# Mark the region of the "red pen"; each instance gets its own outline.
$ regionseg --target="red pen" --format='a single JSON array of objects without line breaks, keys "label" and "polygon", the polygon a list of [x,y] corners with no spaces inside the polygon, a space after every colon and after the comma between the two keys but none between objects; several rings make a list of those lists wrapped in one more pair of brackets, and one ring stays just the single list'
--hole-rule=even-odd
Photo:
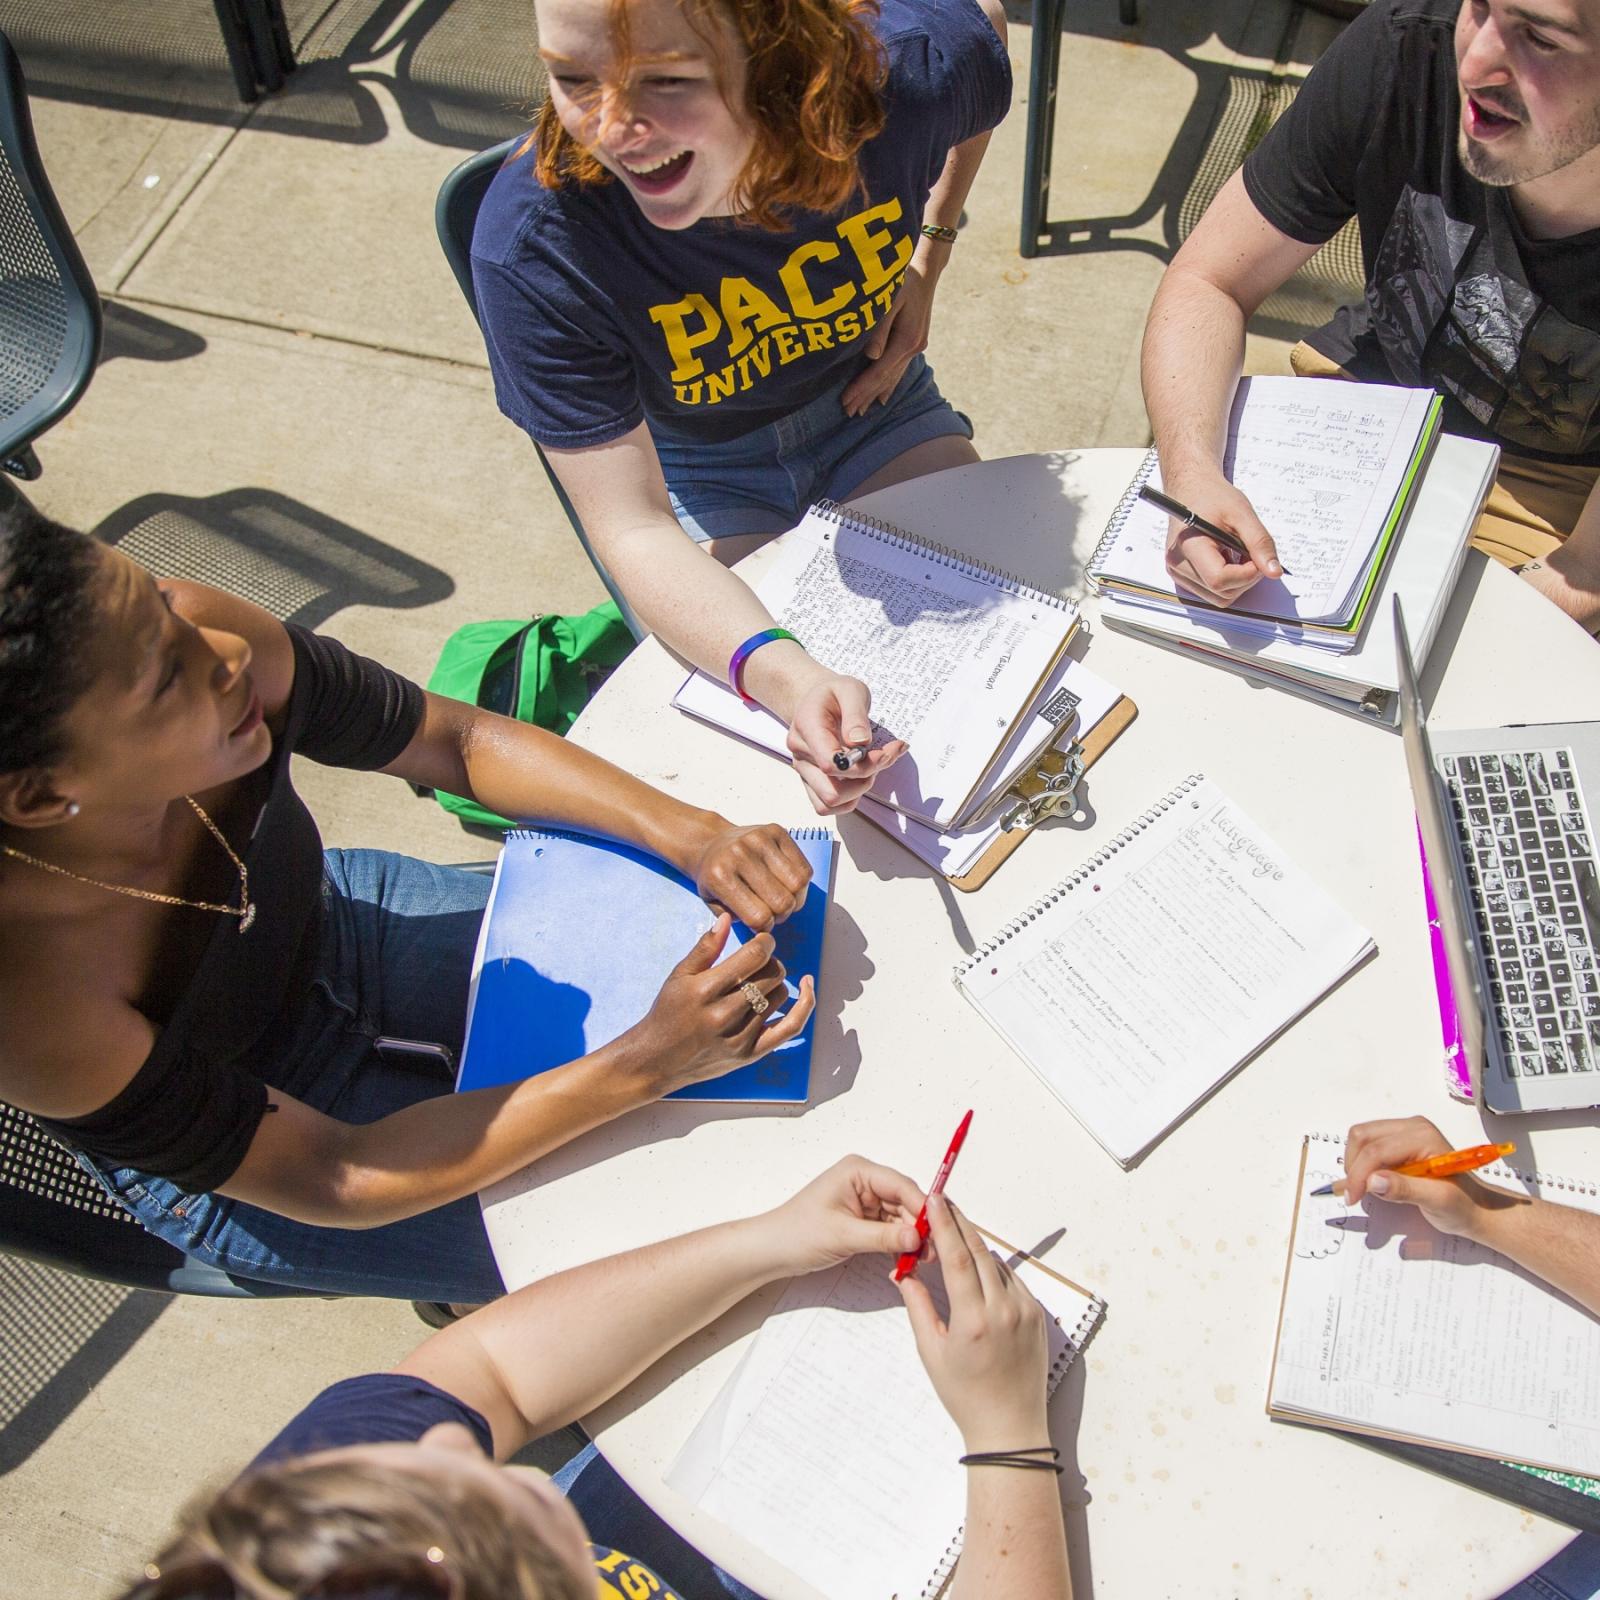
[{"label": "red pen", "polygon": [[[974,1113],[969,1109],[958,1126],[928,1192],[929,1197],[942,1194],[957,1157],[962,1147]],[[919,1252],[915,1250],[900,1255],[893,1272],[893,1281],[898,1282],[915,1270]],[[917,1217],[915,1227],[920,1240],[926,1240],[930,1232],[927,1214],[927,1207],[925,1202]]]}]

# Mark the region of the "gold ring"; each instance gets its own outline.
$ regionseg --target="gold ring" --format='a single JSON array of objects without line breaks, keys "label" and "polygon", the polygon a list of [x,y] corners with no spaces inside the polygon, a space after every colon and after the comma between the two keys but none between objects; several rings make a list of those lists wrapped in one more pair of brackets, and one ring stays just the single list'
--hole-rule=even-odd
[{"label": "gold ring", "polygon": [[752,982],[746,981],[740,985],[740,990],[754,1014],[759,1017],[769,1009],[770,1002],[758,986]]}]

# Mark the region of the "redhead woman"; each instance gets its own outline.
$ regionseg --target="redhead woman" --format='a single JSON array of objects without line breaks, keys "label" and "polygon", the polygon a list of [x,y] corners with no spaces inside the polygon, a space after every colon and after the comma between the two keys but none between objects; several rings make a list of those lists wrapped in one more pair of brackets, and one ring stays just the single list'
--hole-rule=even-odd
[{"label": "redhead woman", "polygon": [[480,212],[473,248],[475,284],[500,408],[544,448],[603,563],[645,624],[685,659],[738,687],[789,723],[789,751],[818,811],[848,810],[904,745],[889,742],[843,773],[832,756],[870,741],[870,686],[810,659],[800,639],[773,636],[773,617],[725,564],[799,521],[811,501],[851,496],[976,459],[969,422],[942,397],[923,356],[937,283],[955,245],[957,222],[992,129],[1008,108],[1011,83],[1000,0],[534,0],[551,90],[532,135],[498,173]]},{"label": "redhead woman", "polygon": [[[503,1292],[474,1197],[477,1191],[611,1117],[763,1054],[796,1033],[813,1007],[810,980],[781,1019],[759,1018],[741,983],[773,995],[784,981],[765,933],[715,965],[733,913],[760,929],[789,914],[805,893],[809,867],[782,829],[740,826],[677,802],[557,737],[427,693],[380,665],[214,589],[158,580],[123,554],[36,515],[13,493],[0,518],[0,1095],[34,1116],[150,1231],[236,1275],[314,1289],[475,1303]],[[470,967],[489,880],[390,853],[323,849],[314,821],[292,786],[290,755],[475,796],[494,811],[598,833],[651,851],[689,875],[724,914],[667,979],[648,1014],[608,1047],[524,1083],[455,1095],[447,1062],[463,1041]]]}]

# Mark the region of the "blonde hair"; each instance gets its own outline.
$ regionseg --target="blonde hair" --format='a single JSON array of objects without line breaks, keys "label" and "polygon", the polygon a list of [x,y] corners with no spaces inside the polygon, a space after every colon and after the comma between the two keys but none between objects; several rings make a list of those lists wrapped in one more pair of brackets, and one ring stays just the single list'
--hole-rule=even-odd
[{"label": "blonde hair", "polygon": [[[754,128],[754,146],[732,189],[739,219],[772,232],[787,228],[791,210],[833,211],[859,187],[858,151],[882,130],[886,118],[880,92],[887,78],[887,56],[873,29],[879,0],[679,0],[691,24],[703,39],[714,36],[713,13],[721,13],[749,54],[744,106],[739,108]],[[610,182],[611,176],[593,154],[567,134],[548,99],[540,107],[529,141],[536,147],[536,173],[546,188]],[[629,59],[628,0],[611,0],[611,32],[625,64]]]},{"label": "blonde hair", "polygon": [[211,1498],[200,1497],[181,1513],[178,1532],[153,1563],[167,1573],[197,1561],[214,1560],[229,1570],[241,1594],[252,1600],[283,1600],[312,1586],[347,1562],[438,1549],[464,1600],[594,1600],[595,1582],[580,1585],[555,1554],[524,1526],[512,1526],[503,1508],[477,1484],[435,1480],[425,1473],[362,1460],[328,1460],[307,1457],[274,1464],[248,1473]]}]

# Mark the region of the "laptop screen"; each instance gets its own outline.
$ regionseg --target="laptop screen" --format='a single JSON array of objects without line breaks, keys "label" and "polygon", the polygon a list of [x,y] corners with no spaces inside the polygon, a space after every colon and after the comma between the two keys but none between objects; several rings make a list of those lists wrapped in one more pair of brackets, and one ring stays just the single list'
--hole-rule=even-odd
[{"label": "laptop screen", "polygon": [[1429,740],[1418,681],[1399,604],[1395,604],[1395,619],[1400,724],[1416,813],[1426,854],[1458,1015],[1459,1030],[1477,1097],[1482,1099],[1486,1005],[1482,987],[1471,902],[1462,879],[1462,856]]}]

